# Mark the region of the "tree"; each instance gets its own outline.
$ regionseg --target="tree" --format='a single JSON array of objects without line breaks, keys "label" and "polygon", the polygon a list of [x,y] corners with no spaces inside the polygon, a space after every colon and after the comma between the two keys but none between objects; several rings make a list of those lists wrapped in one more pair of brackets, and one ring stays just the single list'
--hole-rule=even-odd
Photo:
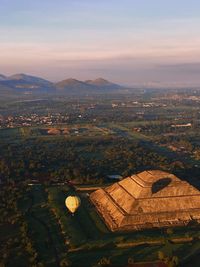
[{"label": "tree", "polygon": [[71,264],[69,260],[65,259],[63,259],[62,261],[61,259],[60,266],[63,267],[67,267],[71,266]]},{"label": "tree", "polygon": [[158,259],[162,261],[164,261],[165,257],[165,255],[162,251],[158,251]]}]

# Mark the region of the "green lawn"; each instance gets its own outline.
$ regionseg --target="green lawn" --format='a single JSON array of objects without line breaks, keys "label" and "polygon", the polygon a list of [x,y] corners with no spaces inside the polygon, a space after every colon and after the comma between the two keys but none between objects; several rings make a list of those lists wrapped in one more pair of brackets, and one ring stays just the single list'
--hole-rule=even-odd
[{"label": "green lawn", "polygon": [[[200,229],[189,229],[186,231],[180,228],[174,229],[172,233],[167,234],[164,230],[150,230],[128,233],[111,233],[107,228],[104,223],[95,210],[85,193],[77,193],[81,199],[81,206],[73,217],[67,210],[64,203],[67,196],[75,193],[66,186],[55,186],[43,188],[42,186],[32,186],[26,201],[28,207],[22,206],[22,211],[29,210],[26,214],[26,218],[28,223],[30,234],[38,254],[38,260],[47,264],[44,266],[55,266],[55,247],[59,257],[59,261],[66,257],[75,265],[84,262],[88,267],[94,265],[103,257],[109,258],[113,264],[126,264],[129,257],[134,258],[135,261],[148,261],[157,259],[158,251],[162,251],[169,256],[173,254],[177,255],[181,259],[186,258],[200,249],[200,242],[197,240],[190,243],[174,244],[170,241],[171,238],[189,236],[200,236]],[[48,231],[40,221],[44,222],[47,225],[51,235],[51,241],[49,241]],[[147,243],[154,240],[160,241],[159,245],[151,245]],[[142,244],[128,247],[128,244],[142,241]],[[117,247],[117,244],[127,244],[127,247]]]},{"label": "green lawn", "polygon": [[[31,187],[29,193],[25,197],[24,201],[21,201],[21,209],[24,213],[25,218],[28,224],[29,233],[32,240],[35,248],[38,254],[38,261],[39,261],[45,264],[45,266],[55,266],[56,262],[56,253],[57,251],[59,261],[65,257],[67,251],[61,231],[53,213],[49,209],[47,201],[47,195],[42,186],[35,186]],[[23,204],[26,203],[26,205]]]}]

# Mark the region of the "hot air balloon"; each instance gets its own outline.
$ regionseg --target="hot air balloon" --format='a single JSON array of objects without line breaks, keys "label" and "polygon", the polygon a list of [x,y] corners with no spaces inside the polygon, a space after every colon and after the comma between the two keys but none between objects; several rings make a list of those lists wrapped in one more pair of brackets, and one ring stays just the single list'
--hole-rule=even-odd
[{"label": "hot air balloon", "polygon": [[67,208],[72,214],[73,215],[76,211],[80,205],[81,203],[81,201],[79,197],[77,196],[68,196],[65,201],[65,204]]}]

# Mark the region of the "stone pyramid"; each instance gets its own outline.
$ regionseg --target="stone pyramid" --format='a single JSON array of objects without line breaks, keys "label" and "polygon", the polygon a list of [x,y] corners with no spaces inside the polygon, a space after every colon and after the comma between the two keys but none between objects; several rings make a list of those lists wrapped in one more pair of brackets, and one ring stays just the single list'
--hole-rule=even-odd
[{"label": "stone pyramid", "polygon": [[105,188],[100,189],[90,194],[90,199],[105,222],[111,231],[127,231],[158,227],[181,226],[186,225],[191,221],[200,222],[200,191],[195,188],[186,182],[181,180],[174,175],[169,173],[157,170],[151,170],[142,172],[124,179],[123,180]]}]

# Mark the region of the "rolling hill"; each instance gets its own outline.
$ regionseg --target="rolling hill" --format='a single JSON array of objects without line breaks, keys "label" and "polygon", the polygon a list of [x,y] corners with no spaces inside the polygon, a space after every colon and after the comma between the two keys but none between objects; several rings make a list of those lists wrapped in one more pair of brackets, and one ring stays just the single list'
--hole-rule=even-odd
[{"label": "rolling hill", "polygon": [[7,77],[1,74],[0,75],[0,81],[6,80]]},{"label": "rolling hill", "polygon": [[12,91],[17,93],[35,90],[39,90],[37,91],[49,89],[53,87],[53,83],[50,82],[41,78],[29,75],[23,74],[18,74],[7,77],[6,77],[2,75],[0,81],[0,86],[5,86],[10,88],[14,90]]},{"label": "rolling hill", "polygon": [[56,83],[51,82],[42,78],[25,74],[17,74],[7,77],[1,74],[0,75],[0,95],[5,95],[7,91],[10,94],[17,95],[30,94],[51,94],[66,95],[70,94],[75,95],[79,95],[101,93],[108,93],[112,91],[117,91],[123,88],[116,84],[110,82],[102,78],[99,78],[95,80],[80,81],[76,79],[69,78]]},{"label": "rolling hill", "polygon": [[122,87],[118,85],[110,82],[102,78],[99,78],[94,80],[89,80],[84,83],[86,83],[90,85],[94,86],[98,88],[111,89],[119,89]]},{"label": "rolling hill", "polygon": [[95,80],[89,80],[85,81],[85,82],[70,78],[57,83],[55,85],[59,92],[72,93],[80,93],[78,94],[93,93],[108,92],[111,90],[117,90],[121,88],[122,87],[118,85],[110,82],[104,79],[100,78],[99,78]]}]

